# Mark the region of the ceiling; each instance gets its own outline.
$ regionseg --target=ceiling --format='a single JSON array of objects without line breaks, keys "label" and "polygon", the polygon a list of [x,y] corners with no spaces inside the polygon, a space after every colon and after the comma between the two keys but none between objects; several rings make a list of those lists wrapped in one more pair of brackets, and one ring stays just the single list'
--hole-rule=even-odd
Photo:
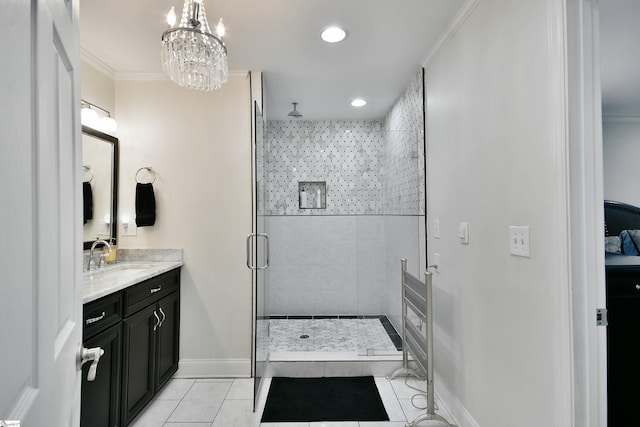
[{"label": "ceiling", "polygon": [[[462,4],[463,0],[204,0],[210,24],[214,25],[222,16],[228,31],[225,40],[229,50],[229,70],[262,70],[264,75],[266,115],[268,119],[285,119],[294,101],[299,103],[298,108],[308,120],[337,119],[379,119],[385,115]],[[128,74],[161,74],[160,53],[160,35],[166,27],[166,13],[174,5],[179,16],[182,9],[182,0],[80,0],[81,46],[84,52],[102,61],[117,77]],[[601,72],[604,115],[612,116],[640,116],[640,0],[600,0],[601,46]],[[318,35],[324,27],[335,24],[342,26],[350,33],[345,41],[332,45],[322,42]],[[369,103],[360,109],[352,108],[349,103],[355,97],[364,97]]]},{"label": "ceiling", "polygon": [[[385,116],[465,0],[203,0],[211,27],[222,17],[227,30],[225,41],[228,48],[229,71],[260,70],[264,73],[264,93],[265,112],[268,120],[285,119],[295,100],[305,120],[355,119],[379,119]],[[98,59],[119,78],[126,74],[162,73],[160,59],[160,37],[166,26],[166,14],[173,5],[179,17],[182,10],[182,0],[80,0],[81,48],[85,54]],[[328,44],[319,39],[320,31],[330,25],[339,25],[347,30],[348,36],[342,43]],[[367,99],[367,105],[358,109],[351,107],[350,102],[355,96]]]},{"label": "ceiling", "polygon": [[601,60],[602,93],[603,103],[603,115],[608,116],[640,116],[640,0],[600,0]]}]

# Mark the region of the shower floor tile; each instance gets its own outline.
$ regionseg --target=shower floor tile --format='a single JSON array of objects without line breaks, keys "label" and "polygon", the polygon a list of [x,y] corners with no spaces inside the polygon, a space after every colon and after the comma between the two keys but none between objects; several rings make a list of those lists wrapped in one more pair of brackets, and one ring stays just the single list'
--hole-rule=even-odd
[{"label": "shower floor tile", "polygon": [[311,319],[302,319],[290,317],[286,319],[267,319],[269,330],[269,352],[273,354],[309,352],[340,353],[350,353],[361,356],[397,353],[396,346],[383,325],[378,318],[325,318],[321,316]]}]

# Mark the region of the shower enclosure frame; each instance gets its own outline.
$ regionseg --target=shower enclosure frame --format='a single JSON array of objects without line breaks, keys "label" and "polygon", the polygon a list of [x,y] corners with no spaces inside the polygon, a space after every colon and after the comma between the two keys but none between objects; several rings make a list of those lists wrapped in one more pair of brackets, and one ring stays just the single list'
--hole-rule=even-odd
[{"label": "shower enclosure frame", "polygon": [[269,343],[268,338],[268,316],[265,310],[265,297],[267,293],[265,277],[265,271],[269,266],[269,238],[266,233],[264,213],[265,189],[264,146],[265,142],[264,133],[264,120],[258,103],[254,102],[253,121],[254,131],[252,149],[252,203],[253,207],[252,232],[246,239],[247,257],[246,262],[247,266],[252,272],[253,313],[252,354],[252,376],[254,380],[254,412],[256,411],[263,379],[267,371]]}]

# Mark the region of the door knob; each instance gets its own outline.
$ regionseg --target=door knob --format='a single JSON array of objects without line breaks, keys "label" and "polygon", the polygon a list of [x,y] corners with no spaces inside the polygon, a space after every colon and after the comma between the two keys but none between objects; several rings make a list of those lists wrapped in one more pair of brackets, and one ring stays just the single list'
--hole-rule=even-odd
[{"label": "door knob", "polygon": [[77,356],[77,364],[78,370],[81,370],[83,365],[88,362],[92,362],[87,375],[87,381],[94,381],[96,376],[97,367],[100,357],[104,354],[104,350],[100,347],[96,347],[88,349],[81,345],[80,346]]}]

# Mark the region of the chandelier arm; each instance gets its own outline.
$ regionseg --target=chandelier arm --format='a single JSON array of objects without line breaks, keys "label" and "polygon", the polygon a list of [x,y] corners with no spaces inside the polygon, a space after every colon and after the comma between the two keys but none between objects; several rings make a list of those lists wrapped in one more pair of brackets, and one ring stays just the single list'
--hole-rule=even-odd
[{"label": "chandelier arm", "polygon": [[212,34],[197,28],[185,27],[175,27],[166,30],[162,33],[161,40],[165,42],[165,37],[172,33],[179,31],[185,31],[198,34],[204,35],[210,37],[214,39],[223,47],[225,55],[227,55],[227,48],[224,42],[218,37]]}]

